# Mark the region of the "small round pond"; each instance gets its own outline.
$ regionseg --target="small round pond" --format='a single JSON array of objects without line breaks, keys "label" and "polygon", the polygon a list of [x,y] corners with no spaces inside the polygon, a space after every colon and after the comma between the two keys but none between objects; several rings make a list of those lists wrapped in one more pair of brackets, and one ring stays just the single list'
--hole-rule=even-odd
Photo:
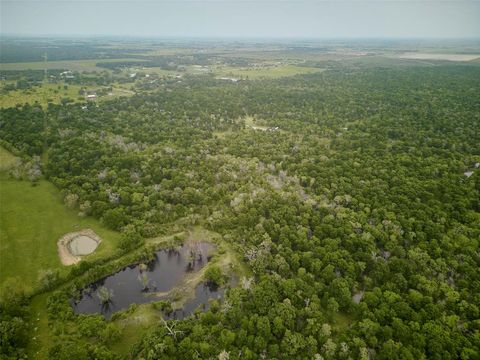
[{"label": "small round pond", "polygon": [[[210,259],[209,253],[214,249],[214,245],[204,242],[193,245],[183,245],[180,249],[161,250],[157,252],[154,260],[147,264],[133,265],[125,268],[114,274],[100,280],[83,289],[78,300],[72,300],[72,306],[77,314],[89,314],[100,313],[109,319],[113,313],[126,309],[132,304],[141,304],[166,299],[166,294],[180,283],[186,274],[197,271],[204,267]],[[195,290],[195,298],[187,301],[184,308],[171,314],[170,317],[180,319],[188,315],[201,304],[208,306],[208,299],[222,297],[224,289],[216,289],[200,283]],[[107,289],[111,299],[107,302],[101,300],[102,295]]]},{"label": "small round pond", "polygon": [[98,242],[90,237],[85,235],[79,235],[70,241],[67,246],[71,254],[75,256],[82,256],[90,254],[94,252],[98,245]]}]

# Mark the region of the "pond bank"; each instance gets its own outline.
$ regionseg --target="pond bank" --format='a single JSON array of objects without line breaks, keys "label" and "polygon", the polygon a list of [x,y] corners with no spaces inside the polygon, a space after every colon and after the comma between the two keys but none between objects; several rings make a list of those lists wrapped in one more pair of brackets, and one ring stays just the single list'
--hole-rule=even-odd
[{"label": "pond bank", "polygon": [[63,265],[69,266],[70,265],[76,264],[81,261],[81,256],[84,256],[93,253],[101,242],[101,238],[91,229],[84,229],[77,232],[73,232],[66,234],[60,238],[57,244],[59,257]]}]

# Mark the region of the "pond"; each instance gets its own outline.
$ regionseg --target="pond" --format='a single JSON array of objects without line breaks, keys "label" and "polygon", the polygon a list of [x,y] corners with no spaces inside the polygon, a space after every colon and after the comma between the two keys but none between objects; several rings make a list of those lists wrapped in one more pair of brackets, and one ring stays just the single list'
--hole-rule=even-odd
[{"label": "pond", "polygon": [[98,247],[98,242],[90,237],[85,235],[81,235],[76,237],[68,243],[67,247],[68,246],[70,253],[76,256],[81,256],[90,254]]},{"label": "pond", "polygon": [[[157,252],[154,260],[149,263],[129,266],[114,274],[102,279],[82,290],[80,300],[72,301],[72,305],[76,314],[91,314],[100,313],[109,319],[113,313],[126,309],[132,304],[140,304],[163,300],[158,294],[164,293],[169,291],[179,284],[187,273],[198,271],[209,262],[209,252],[215,248],[212,244],[204,242],[182,246],[180,249],[161,250]],[[185,317],[190,308],[190,313],[201,303],[208,303],[209,297],[215,298],[223,295],[223,289],[214,289],[202,284],[197,286],[195,299],[189,300],[182,312],[174,313],[171,316],[179,319]],[[102,295],[107,289],[110,296],[110,301],[103,303],[100,299]]]}]

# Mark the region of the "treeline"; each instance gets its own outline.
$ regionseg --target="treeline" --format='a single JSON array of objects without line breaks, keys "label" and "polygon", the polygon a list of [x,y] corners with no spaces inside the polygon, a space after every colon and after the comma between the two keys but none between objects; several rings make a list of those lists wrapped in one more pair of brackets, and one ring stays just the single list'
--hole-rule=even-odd
[{"label": "treeline", "polygon": [[16,39],[10,39],[4,38],[0,44],[0,63],[27,62],[45,61],[44,57],[46,52],[48,61],[73,60],[79,60],[111,58],[125,58],[132,57],[134,53],[142,53],[149,50],[144,48],[116,48],[107,43],[102,43],[94,44],[81,41],[68,41],[48,39],[41,40],[41,39],[30,40],[26,39],[19,41]]}]

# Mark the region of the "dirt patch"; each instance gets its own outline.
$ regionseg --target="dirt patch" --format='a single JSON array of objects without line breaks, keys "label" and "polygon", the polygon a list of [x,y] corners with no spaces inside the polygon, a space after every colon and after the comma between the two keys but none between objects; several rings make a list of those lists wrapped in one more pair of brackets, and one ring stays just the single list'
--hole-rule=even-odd
[{"label": "dirt patch", "polygon": [[101,240],[101,239],[92,229],[84,229],[79,231],[66,234],[57,242],[58,251],[60,259],[63,265],[72,265],[81,261],[81,256],[87,255],[94,252]]}]

